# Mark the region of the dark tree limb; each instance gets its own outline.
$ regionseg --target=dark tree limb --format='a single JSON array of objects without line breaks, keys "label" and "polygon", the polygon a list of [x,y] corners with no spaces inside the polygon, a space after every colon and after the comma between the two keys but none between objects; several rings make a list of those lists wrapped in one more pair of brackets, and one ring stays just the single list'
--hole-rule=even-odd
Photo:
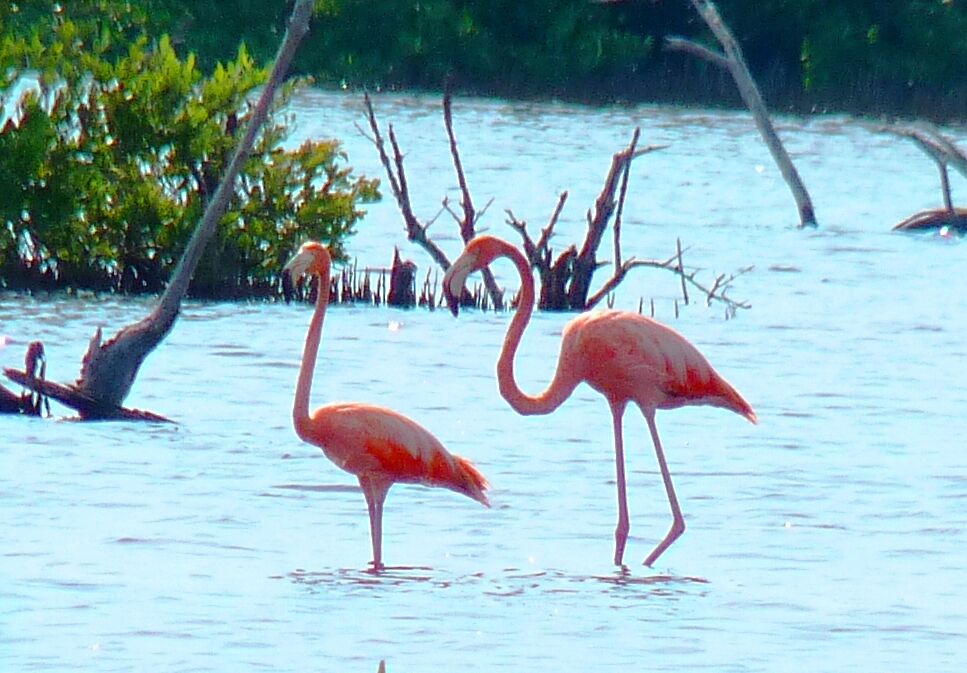
[{"label": "dark tree limb", "polygon": [[960,232],[967,232],[967,209],[955,207],[952,199],[948,167],[952,167],[967,178],[967,153],[961,150],[935,127],[924,122],[910,125],[877,126],[878,130],[910,139],[934,162],[939,171],[944,208],[940,209],[932,209],[915,213],[894,226],[894,230],[910,231],[939,230],[945,227],[954,229]]},{"label": "dark tree limb", "polygon": [[954,208],[952,202],[948,171],[948,166],[952,166],[965,177],[967,177],[967,153],[962,151],[934,127],[925,123],[916,125],[879,127],[884,131],[912,140],[922,151],[934,161],[939,169],[944,202],[947,210],[953,212]]},{"label": "dark tree limb", "polygon": [[614,215],[615,221],[613,232],[615,239],[615,250],[620,256],[620,244],[617,239],[620,234],[620,217],[627,191],[627,183],[632,160],[651,152],[666,148],[668,145],[650,145],[639,149],[637,145],[641,131],[637,127],[627,148],[613,155],[611,167],[595,204],[594,211],[587,214],[588,228],[582,247],[574,261],[573,275],[568,291],[568,308],[583,310],[591,306],[588,299],[593,274],[600,265],[596,255],[610,220]]},{"label": "dark tree limb", "polygon": [[793,163],[773,126],[763,99],[744,59],[740,46],[721,17],[714,3],[709,0],[690,0],[691,4],[708,26],[726,53],[721,54],[705,46],[680,37],[669,37],[664,40],[665,48],[672,51],[683,51],[705,59],[728,70],[736,84],[740,94],[753,116],[757,128],[792,193],[797,204],[800,218],[800,227],[813,226],[817,224],[811,199]]},{"label": "dark tree limb", "polygon": [[67,406],[77,410],[84,419],[95,419],[136,420],[159,422],[172,422],[168,418],[151,412],[107,404],[101,400],[88,396],[77,387],[31,377],[27,372],[5,368],[4,373],[8,378],[27,388],[35,391],[44,396],[52,398]]},{"label": "dark tree limb", "polygon": [[[192,276],[206,245],[213,236],[234,192],[237,178],[250,153],[257,134],[267,117],[275,94],[281,84],[301,40],[308,31],[315,0],[297,0],[282,44],[279,50],[270,76],[256,104],[249,125],[186,248],[171,281],[151,314],[139,322],[124,328],[111,340],[102,344],[100,327],[96,332],[82,361],[81,376],[72,390],[78,401],[87,398],[97,403],[93,405],[82,402],[76,406],[82,418],[128,418],[118,411],[132,386],[142,362],[165,337],[175,322]],[[24,384],[30,388],[35,381]]]},{"label": "dark tree limb", "polygon": [[710,288],[696,279],[699,270],[686,270],[682,263],[682,250],[679,242],[675,254],[665,260],[642,260],[631,258],[616,268],[614,275],[588,300],[588,307],[591,308],[599,303],[620,284],[631,270],[637,268],[656,268],[671,271],[681,278],[684,302],[689,303],[686,284],[695,288],[705,296],[707,307],[714,301],[724,304],[730,315],[734,315],[738,309],[748,309],[752,306],[747,302],[735,300],[728,296],[727,292],[732,282],[740,276],[752,270],[753,266],[745,267],[731,274],[719,274]]},{"label": "dark tree limb", "polygon": [[[370,95],[364,94],[365,111],[371,134],[363,133],[375,146],[395,198],[402,214],[408,239],[423,248],[444,272],[451,264],[445,253],[428,235],[429,227],[439,214],[425,224],[421,223],[414,213],[411,204],[404,165],[404,158],[391,123],[387,132],[393,154],[391,158],[377,120]],[[464,243],[469,242],[475,235],[475,226],[478,219],[489,207],[490,201],[480,213],[475,210],[460,156],[452,121],[452,95],[448,85],[443,98],[444,121],[452,159],[461,193],[462,216],[449,207],[449,202],[444,196],[442,209],[450,213],[457,222]],[[490,268],[481,270],[487,291],[495,308],[503,308],[503,294],[496,282]],[[468,292],[464,298],[469,304],[472,298]]]}]

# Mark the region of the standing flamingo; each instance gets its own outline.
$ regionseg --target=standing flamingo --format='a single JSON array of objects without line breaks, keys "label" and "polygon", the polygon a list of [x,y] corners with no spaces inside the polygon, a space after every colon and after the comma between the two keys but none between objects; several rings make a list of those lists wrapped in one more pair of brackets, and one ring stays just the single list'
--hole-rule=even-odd
[{"label": "standing flamingo", "polygon": [[327,404],[309,413],[309,396],[329,297],[331,258],[326,247],[319,243],[310,241],[302,245],[299,251],[283,268],[283,283],[287,293],[293,282],[308,273],[318,276],[318,298],[309,326],[294,399],[293,418],[296,433],[302,440],[319,446],[330,460],[343,469],[357,476],[368,506],[373,552],[373,571],[383,569],[381,549],[383,504],[389,489],[395,482],[418,483],[446,488],[463,494],[489,507],[489,502],[484,492],[489,486],[481,472],[467,459],[449,453],[436,437],[411,419],[387,408],[358,402],[339,402]]},{"label": "standing flamingo", "polygon": [[549,387],[535,397],[522,392],[514,378],[514,357],[534,307],[534,283],[529,265],[523,254],[513,245],[492,236],[478,236],[469,243],[444,276],[443,290],[455,316],[468,274],[486,267],[499,257],[510,258],[522,278],[518,307],[508,329],[497,364],[497,378],[500,392],[514,410],[523,415],[549,414],[563,404],[580,382],[586,382],[606,398],[612,412],[617,475],[618,521],[615,536],[614,564],[621,566],[629,528],[622,434],[622,418],[627,402],[635,402],[641,410],[649,427],[673,517],[672,529],[643,562],[649,567],[684,531],[685,525],[655,424],[656,409],[671,409],[686,405],[711,405],[729,409],[756,423],[756,413],[740,393],[715,371],[703,355],[689,341],[672,329],[640,314],[612,310],[582,314],[565,326],[556,373]]}]

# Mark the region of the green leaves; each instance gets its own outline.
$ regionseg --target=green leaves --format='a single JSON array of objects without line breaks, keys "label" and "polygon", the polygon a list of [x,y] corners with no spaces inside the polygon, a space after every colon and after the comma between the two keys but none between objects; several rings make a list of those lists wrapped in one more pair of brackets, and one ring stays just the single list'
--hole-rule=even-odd
[{"label": "green leaves", "polygon": [[[0,285],[31,287],[43,280],[56,286],[132,292],[162,290],[213,192],[251,112],[246,100],[267,78],[267,70],[257,66],[243,46],[234,60],[218,65],[207,78],[198,70],[194,56],[179,57],[167,35],[152,41],[143,33],[130,37],[133,18],[125,3],[89,0],[65,5],[63,12],[39,15],[31,29],[0,35],[0,64],[9,75],[5,95],[17,87],[35,91],[9,100],[8,119],[0,122],[0,233]],[[378,198],[377,182],[354,177],[335,141],[308,143],[293,151],[282,149],[289,130],[283,117],[268,122],[243,172],[217,236],[200,265],[190,292],[195,296],[230,297],[269,292],[287,255],[307,236],[330,242],[337,253],[363,212],[357,206]],[[295,88],[286,86],[283,105]]]}]

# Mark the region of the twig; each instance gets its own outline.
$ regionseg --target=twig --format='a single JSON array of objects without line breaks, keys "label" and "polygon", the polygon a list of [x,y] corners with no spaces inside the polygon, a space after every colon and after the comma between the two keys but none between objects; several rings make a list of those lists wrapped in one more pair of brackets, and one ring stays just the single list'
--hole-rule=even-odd
[{"label": "twig", "polygon": [[681,284],[684,303],[688,306],[689,300],[686,283],[684,275],[681,240],[680,238],[676,238],[677,255],[678,265],[678,271],[681,275]]},{"label": "twig", "polygon": [[449,143],[450,150],[462,197],[463,219],[461,223],[461,235],[465,243],[473,239],[476,216],[470,192],[463,168],[452,123],[452,96],[451,85],[448,81],[443,100],[444,121]]}]

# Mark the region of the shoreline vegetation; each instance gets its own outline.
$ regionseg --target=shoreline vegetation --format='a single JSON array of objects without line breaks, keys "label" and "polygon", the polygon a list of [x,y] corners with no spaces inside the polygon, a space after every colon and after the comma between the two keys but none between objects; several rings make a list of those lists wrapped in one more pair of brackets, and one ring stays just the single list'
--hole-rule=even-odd
[{"label": "shoreline vegetation", "polygon": [[[238,0],[227,14],[223,3],[188,0],[76,0],[70,3],[19,2],[0,7],[0,62],[4,108],[0,128],[0,291],[86,291],[127,294],[157,294],[164,290],[192,230],[215,191],[237,136],[252,114],[244,101],[264,82],[291,9],[291,0]],[[193,277],[188,296],[199,299],[240,299],[278,296],[278,273],[285,257],[307,236],[327,242],[338,259],[365,210],[388,187],[375,176],[355,176],[337,140],[308,143],[295,150],[281,151],[289,126],[281,107],[296,88],[309,82],[351,90],[402,90],[564,101],[588,104],[653,103],[738,108],[743,104],[730,74],[718,66],[666,48],[667,39],[710,40],[710,32],[687,0],[537,0],[533,2],[436,0],[316,0],[310,32],[295,58],[290,79],[239,180],[239,186]],[[739,43],[770,111],[797,113],[836,112],[875,117],[913,117],[960,124],[967,116],[967,0],[782,1],[716,3]],[[406,275],[407,301],[419,292],[410,263],[394,262],[393,269]],[[372,289],[359,286],[334,298],[372,296]],[[24,92],[21,77],[38,80]]]},{"label": "shoreline vegetation", "polygon": [[[718,68],[665,48],[666,37],[715,42],[688,0],[420,0],[320,0],[307,43],[294,62],[294,72],[330,85],[358,89],[414,89],[441,94],[448,84],[455,94],[518,99],[555,99],[586,104],[647,103],[744,108],[730,76]],[[808,114],[825,112],[962,122],[967,121],[967,7],[965,0],[801,0],[719,1],[714,3],[742,47],[751,72],[772,111]],[[284,0],[237,0],[229,17],[219,3],[188,0],[153,0],[156,30],[169,34],[182,51],[195,53],[203,70],[234,56],[242,40],[261,64],[271,58],[291,2]]]}]

